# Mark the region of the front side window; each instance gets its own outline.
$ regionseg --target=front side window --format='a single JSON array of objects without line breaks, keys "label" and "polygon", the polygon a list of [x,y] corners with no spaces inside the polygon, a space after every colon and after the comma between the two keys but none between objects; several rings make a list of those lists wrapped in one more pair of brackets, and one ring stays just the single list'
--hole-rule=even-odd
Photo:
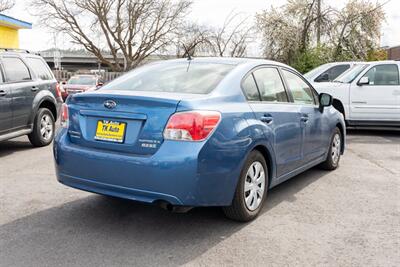
[{"label": "front side window", "polygon": [[139,91],[164,92],[198,94],[207,94],[214,90],[227,74],[236,67],[236,65],[217,63],[213,63],[189,62],[168,64],[163,63],[153,64],[136,69],[116,79],[99,90],[118,90]]},{"label": "front side window", "polygon": [[254,78],[252,74],[251,74],[243,81],[242,85],[243,91],[248,101],[260,101],[260,96]]},{"label": "front side window", "polygon": [[288,102],[288,98],[285,89],[278,71],[276,68],[262,68],[254,71],[254,76],[260,92],[262,101],[273,102]]},{"label": "front side window", "polygon": [[31,58],[29,57],[25,59],[31,68],[35,73],[39,79],[44,80],[52,80],[52,75],[50,71],[44,62],[39,58]]},{"label": "front side window", "polygon": [[334,66],[330,68],[318,76],[315,80],[315,82],[327,82],[332,81],[342,74],[343,73],[350,68],[350,65],[348,64],[342,64],[344,65],[340,65]]},{"label": "front side window", "polygon": [[369,85],[399,85],[399,73],[397,65],[393,64],[389,64],[385,65],[378,65],[373,67],[365,73],[363,77],[368,77],[369,81]]},{"label": "front side window", "polygon": [[283,70],[283,74],[286,80],[288,86],[293,98],[294,103],[305,104],[315,104],[314,96],[313,95],[312,90],[309,85],[305,82],[297,75],[289,71],[285,70]]},{"label": "front side window", "polygon": [[3,57],[2,62],[3,60],[3,65],[5,74],[7,79],[7,82],[17,82],[31,80],[30,72],[29,71],[27,67],[20,58],[12,57]]}]

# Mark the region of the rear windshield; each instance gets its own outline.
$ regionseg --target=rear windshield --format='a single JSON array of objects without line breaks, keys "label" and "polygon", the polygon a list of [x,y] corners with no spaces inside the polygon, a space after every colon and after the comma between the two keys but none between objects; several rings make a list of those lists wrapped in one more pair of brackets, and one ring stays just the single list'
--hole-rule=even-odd
[{"label": "rear windshield", "polygon": [[187,63],[165,64],[158,64],[146,66],[130,72],[124,75],[105,86],[100,90],[119,90],[140,91],[163,92],[188,93],[197,94],[209,94],[236,65],[209,63],[199,63],[189,62]]},{"label": "rear windshield", "polygon": [[79,77],[73,77],[68,80],[68,84],[75,85],[95,85],[96,83],[96,78],[94,77],[86,76],[83,76]]}]

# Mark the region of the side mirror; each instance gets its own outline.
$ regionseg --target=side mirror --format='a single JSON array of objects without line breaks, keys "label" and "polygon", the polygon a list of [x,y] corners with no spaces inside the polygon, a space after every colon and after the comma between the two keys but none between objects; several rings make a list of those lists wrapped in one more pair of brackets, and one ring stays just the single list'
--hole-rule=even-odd
[{"label": "side mirror", "polygon": [[103,86],[103,83],[102,82],[98,82],[97,85],[97,87],[99,87]]},{"label": "side mirror", "polygon": [[368,85],[370,83],[369,81],[369,77],[365,76],[363,77],[359,80],[357,84],[360,86],[364,85]]},{"label": "side mirror", "polygon": [[328,82],[329,80],[329,75],[328,73],[324,73],[323,75],[318,76],[315,80],[315,82]]},{"label": "side mirror", "polygon": [[321,113],[325,107],[328,107],[332,105],[333,101],[333,97],[330,95],[325,93],[321,93],[320,95],[319,93],[319,100]]}]

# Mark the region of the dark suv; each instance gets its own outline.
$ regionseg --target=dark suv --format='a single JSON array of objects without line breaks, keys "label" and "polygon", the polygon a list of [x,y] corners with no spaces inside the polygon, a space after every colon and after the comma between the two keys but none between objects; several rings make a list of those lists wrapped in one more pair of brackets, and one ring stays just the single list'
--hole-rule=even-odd
[{"label": "dark suv", "polygon": [[55,130],[55,124],[62,101],[61,95],[58,84],[50,69],[42,57],[28,52],[29,51],[22,52],[18,50],[0,49],[0,141],[5,140],[24,135],[28,135],[29,139],[33,146],[39,147],[48,145],[52,142]]}]

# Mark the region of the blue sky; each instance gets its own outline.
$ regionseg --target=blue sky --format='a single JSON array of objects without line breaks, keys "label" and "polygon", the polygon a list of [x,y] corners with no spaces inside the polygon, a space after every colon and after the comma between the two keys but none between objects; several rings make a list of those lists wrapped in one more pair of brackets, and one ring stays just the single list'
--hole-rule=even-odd
[{"label": "blue sky", "polygon": [[[228,14],[233,10],[241,13],[245,16],[253,16],[258,12],[271,6],[277,6],[281,5],[286,1],[260,0],[194,0],[194,4],[190,16],[191,19],[203,24],[221,25]],[[33,30],[21,30],[20,37],[21,48],[37,51],[43,50],[54,46],[54,37],[50,32],[39,25],[35,23],[35,18],[29,14],[29,1],[17,0],[14,8],[7,13],[17,18],[34,23]],[[387,18],[382,28],[381,46],[391,46],[400,45],[400,0],[392,0],[384,6]],[[57,45],[61,48],[68,48],[69,46],[67,39],[60,35],[57,41]],[[347,1],[343,0],[326,0],[327,4],[329,2],[335,3],[335,6],[341,6]],[[382,3],[386,0],[379,0],[378,2]]]}]

